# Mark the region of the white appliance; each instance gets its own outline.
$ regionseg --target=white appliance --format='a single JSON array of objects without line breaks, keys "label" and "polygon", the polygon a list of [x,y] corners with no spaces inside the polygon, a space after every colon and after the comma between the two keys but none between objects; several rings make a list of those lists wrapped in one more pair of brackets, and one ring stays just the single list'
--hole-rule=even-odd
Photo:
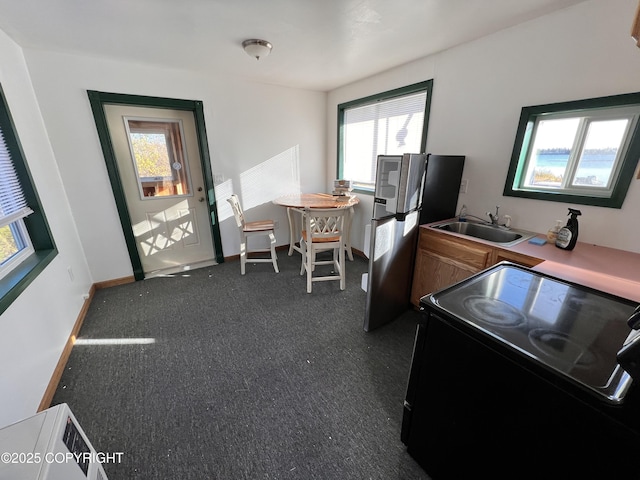
[{"label": "white appliance", "polygon": [[0,480],[108,480],[99,457],[66,403],[64,403],[50,408],[24,420],[0,429]]}]

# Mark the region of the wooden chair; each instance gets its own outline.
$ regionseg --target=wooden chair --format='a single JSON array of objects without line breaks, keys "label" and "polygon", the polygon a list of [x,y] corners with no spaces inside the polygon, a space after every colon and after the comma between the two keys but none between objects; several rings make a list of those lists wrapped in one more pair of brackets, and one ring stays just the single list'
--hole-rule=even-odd
[{"label": "wooden chair", "polygon": [[[276,240],[274,230],[275,226],[273,220],[262,220],[250,222],[246,222],[242,208],[237,195],[233,194],[227,200],[231,205],[240,234],[240,251],[241,275],[245,275],[245,266],[248,261],[256,263],[273,263],[274,268],[276,273],[279,273],[275,248]],[[248,258],[249,253],[256,253],[256,251],[249,252],[248,247],[248,238],[252,236],[268,236],[270,243],[270,250],[271,254],[270,258]]]},{"label": "wooden chair", "polygon": [[[338,208],[322,209],[315,209],[305,208],[304,223],[300,242],[302,261],[300,276],[307,272],[307,292],[312,293],[312,282],[336,280],[340,282],[340,289],[345,290],[345,257],[344,238],[345,215],[348,214],[347,209]],[[332,265],[334,269],[332,274],[321,274],[314,276],[315,267],[321,265]],[[332,251],[332,259],[317,261],[316,256],[317,252]]]}]

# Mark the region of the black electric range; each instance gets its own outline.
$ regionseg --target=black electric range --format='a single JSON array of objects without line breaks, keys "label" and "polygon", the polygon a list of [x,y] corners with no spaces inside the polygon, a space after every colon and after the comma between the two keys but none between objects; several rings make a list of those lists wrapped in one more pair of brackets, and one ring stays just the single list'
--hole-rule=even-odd
[{"label": "black electric range", "polygon": [[[616,359],[617,352],[638,334],[626,324],[637,303],[539,273],[514,264],[502,263],[451,287],[423,297],[424,321],[418,326],[404,412],[402,438],[411,454],[433,478],[461,478],[482,473],[498,478],[560,478],[564,475],[594,474],[604,463],[607,475],[622,469],[621,461],[613,461],[612,456],[640,440],[640,395],[628,373],[621,368]],[[516,472],[507,468],[504,456],[528,465],[526,470]],[[487,461],[497,453],[502,456],[499,462]]]}]

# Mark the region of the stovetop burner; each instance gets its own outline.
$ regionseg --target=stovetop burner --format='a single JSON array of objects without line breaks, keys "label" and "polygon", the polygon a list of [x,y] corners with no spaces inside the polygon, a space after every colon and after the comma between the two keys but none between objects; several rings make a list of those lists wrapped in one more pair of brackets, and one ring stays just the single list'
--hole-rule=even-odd
[{"label": "stovetop burner", "polygon": [[567,334],[542,328],[538,328],[529,331],[528,336],[531,343],[540,352],[546,356],[549,361],[562,370],[569,371],[576,367],[583,368],[587,368],[597,363],[597,355],[587,346],[570,338]]},{"label": "stovetop burner", "polygon": [[564,295],[559,298],[559,301],[564,303],[565,308],[572,311],[576,316],[581,315],[599,319],[616,319],[628,317],[628,306],[609,301],[607,302],[600,298],[594,296],[584,295]]},{"label": "stovetop burner", "polygon": [[476,319],[484,323],[505,327],[516,327],[524,323],[526,319],[523,313],[511,305],[498,299],[477,295],[464,298],[463,304],[465,309]]}]

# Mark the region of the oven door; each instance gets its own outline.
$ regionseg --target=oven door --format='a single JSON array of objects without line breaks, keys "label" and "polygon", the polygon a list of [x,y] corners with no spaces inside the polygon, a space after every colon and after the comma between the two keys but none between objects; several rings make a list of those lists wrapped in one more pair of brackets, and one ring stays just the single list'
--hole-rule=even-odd
[{"label": "oven door", "polygon": [[403,408],[403,415],[401,431],[401,441],[408,446],[409,438],[409,434],[412,424],[412,416],[413,406],[415,402],[419,382],[420,368],[424,361],[423,357],[425,349],[424,347],[427,331],[427,326],[425,322],[417,325],[410,371]]},{"label": "oven door", "polygon": [[409,415],[406,408],[403,438],[410,454],[434,479],[487,478],[612,478],[634,470],[634,462],[624,450],[625,446],[638,444],[640,436],[608,414],[616,407],[603,403],[599,409],[594,396],[584,395],[563,379],[551,376],[517,352],[486,336],[476,334],[455,318],[427,309],[424,325],[419,327],[408,391],[411,395]]}]

